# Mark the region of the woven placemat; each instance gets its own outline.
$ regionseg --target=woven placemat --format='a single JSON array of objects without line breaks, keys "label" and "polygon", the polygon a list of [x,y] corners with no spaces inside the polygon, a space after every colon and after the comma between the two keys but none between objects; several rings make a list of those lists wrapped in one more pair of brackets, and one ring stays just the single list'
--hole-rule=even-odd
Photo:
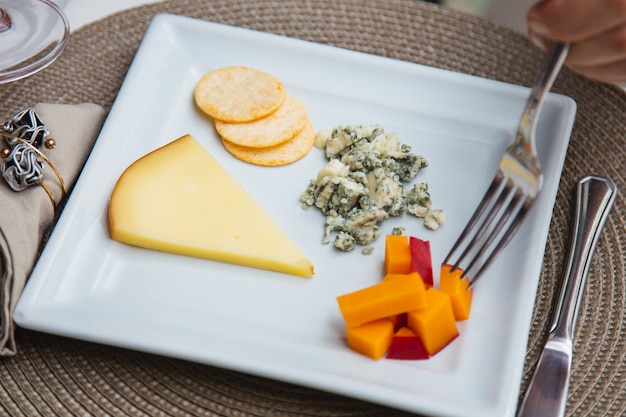
[{"label": "woven placemat", "polygon": [[[164,12],[190,16],[462,72],[521,85],[531,85],[542,57],[521,35],[482,19],[415,0],[175,0],[126,11],[87,26],[74,33],[63,56],[49,68],[30,78],[0,87],[0,117],[6,118],[15,111],[38,102],[65,103],[95,102],[109,109],[153,14]],[[204,365],[19,329],[17,334],[19,353],[15,358],[0,359],[0,415],[23,416],[81,415],[148,416],[400,416],[409,414],[349,398]],[[621,191],[597,248],[579,320],[567,416],[619,416],[626,411],[625,279],[626,275],[626,95],[617,88],[588,81],[564,69],[553,89],[575,99],[579,107],[552,221],[532,325],[522,389],[526,387],[548,329],[546,322],[564,266],[573,209],[573,195],[576,179],[589,172],[613,178]]]}]

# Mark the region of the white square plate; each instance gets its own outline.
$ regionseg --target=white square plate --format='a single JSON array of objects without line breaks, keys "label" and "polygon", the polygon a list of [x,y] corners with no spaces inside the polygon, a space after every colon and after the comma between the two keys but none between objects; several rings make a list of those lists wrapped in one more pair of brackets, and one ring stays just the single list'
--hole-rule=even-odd
[{"label": "white square plate", "polygon": [[[269,72],[284,82],[287,91],[304,102],[316,131],[346,124],[378,124],[427,158],[431,164],[417,178],[428,182],[435,206],[446,210],[448,222],[435,233],[425,229],[421,221],[407,215],[384,224],[383,235],[399,224],[410,234],[431,241],[434,265],[439,265],[490,183],[503,150],[510,141],[529,90],[524,87],[268,34],[178,16],[158,15],[149,28],[87,164],[18,304],[14,320],[26,328],[186,359],[304,385],[420,413],[470,417],[513,416],[516,407],[533,307],[554,200],[575,114],[575,103],[567,97],[549,94],[538,124],[538,146],[546,184],[533,212],[511,244],[476,286],[472,317],[460,325],[461,336],[439,354],[426,361],[371,360],[347,349],[343,337],[344,327],[335,301],[336,296],[370,285],[380,279],[384,238],[376,242],[374,254],[341,253],[321,244],[324,217],[316,210],[302,211],[298,197],[326,160],[316,148],[300,162],[280,168],[261,168],[233,159],[222,147],[209,120],[196,110],[191,93],[198,79],[209,70],[228,65],[245,65]],[[317,274],[309,279],[135,248],[110,240],[107,229],[107,200],[122,171],[134,160],[188,132],[207,148],[268,212],[312,260]]]}]

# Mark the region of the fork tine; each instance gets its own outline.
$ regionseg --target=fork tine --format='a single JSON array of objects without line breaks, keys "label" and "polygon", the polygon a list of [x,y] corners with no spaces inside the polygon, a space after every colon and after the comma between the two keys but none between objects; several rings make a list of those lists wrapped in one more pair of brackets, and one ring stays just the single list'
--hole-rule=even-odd
[{"label": "fork tine", "polygon": [[[480,219],[482,215],[491,202],[492,201],[492,197],[501,186],[501,183],[504,178],[501,171],[498,171],[495,176],[477,208],[474,212],[471,218],[450,250],[443,263],[448,264],[451,257],[461,244],[471,232]],[[457,261],[453,266],[453,270],[457,268],[459,262]]]},{"label": "fork tine", "polygon": [[[502,207],[509,197],[510,184],[505,184],[503,189],[499,190],[497,195],[493,194],[491,200],[495,200],[487,215],[475,232],[473,238],[466,245],[465,249],[458,259],[454,267],[459,267],[462,262],[474,247],[475,248],[489,228],[494,222],[494,220]],[[464,268],[464,272],[463,277],[467,274],[470,268]],[[485,206],[483,211],[488,208]]]},{"label": "fork tine", "polygon": [[[519,189],[514,187],[510,187],[501,195],[506,195],[508,199],[512,195],[506,207],[502,210],[500,217],[495,225],[491,230],[489,234],[484,240],[481,246],[475,254],[473,259],[465,270],[467,274],[472,270],[475,264],[485,256],[491,246],[513,214],[517,214],[525,199],[525,194]],[[490,253],[485,262],[493,260],[497,254],[493,252],[499,248],[503,240],[511,230],[510,225],[494,250]],[[472,277],[470,284],[476,281],[480,272],[483,270],[483,266],[477,273],[471,275]],[[491,224],[487,224],[484,228],[486,229]],[[516,221],[515,218],[512,223]]]},{"label": "fork tine", "polygon": [[521,206],[519,210],[503,236],[479,270],[475,273],[470,281],[470,286],[474,284],[482,275],[483,272],[487,269],[497,256],[509,242],[520,227],[531,208],[534,199],[525,199],[521,202]]},{"label": "fork tine", "polygon": [[[530,198],[519,188],[513,185],[511,181],[506,179],[502,172],[498,171],[486,194],[459,238],[455,243],[443,263],[448,263],[453,254],[467,241],[463,252],[452,266],[452,271],[460,267],[463,271],[463,277],[471,277],[469,285],[473,285],[511,239],[521,224],[534,200]],[[471,252],[473,256],[467,267],[461,268],[462,262]],[[476,273],[472,271],[479,261],[483,261]],[[491,248],[499,235],[500,239],[495,247]]]}]

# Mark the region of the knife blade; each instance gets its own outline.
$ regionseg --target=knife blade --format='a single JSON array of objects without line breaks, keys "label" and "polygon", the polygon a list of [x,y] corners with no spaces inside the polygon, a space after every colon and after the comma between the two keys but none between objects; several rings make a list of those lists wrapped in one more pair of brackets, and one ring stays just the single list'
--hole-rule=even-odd
[{"label": "knife blade", "polygon": [[558,304],[553,317],[549,333],[530,383],[516,417],[552,417],[561,416],[565,414],[571,370],[576,321],[593,255],[601,232],[615,199],[617,191],[615,184],[608,178],[589,175],[578,180],[576,195],[576,211],[567,263],[560,291]]}]

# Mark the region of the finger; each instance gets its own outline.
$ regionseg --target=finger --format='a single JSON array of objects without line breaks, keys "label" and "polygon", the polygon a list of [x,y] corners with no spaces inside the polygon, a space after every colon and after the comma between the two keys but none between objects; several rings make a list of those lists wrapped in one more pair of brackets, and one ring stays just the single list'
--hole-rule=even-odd
[{"label": "finger", "polygon": [[582,66],[565,64],[573,71],[581,75],[594,80],[607,83],[618,84],[626,84],[626,59],[617,61],[608,64],[593,66]]},{"label": "finger", "polygon": [[573,42],[600,34],[626,22],[626,0],[544,0],[533,6],[527,14],[527,22],[529,30],[546,37],[560,41]]},{"label": "finger", "polygon": [[626,59],[626,22],[624,24],[608,31],[572,44],[570,48],[566,62],[571,65],[586,66],[597,66],[614,63]]}]

